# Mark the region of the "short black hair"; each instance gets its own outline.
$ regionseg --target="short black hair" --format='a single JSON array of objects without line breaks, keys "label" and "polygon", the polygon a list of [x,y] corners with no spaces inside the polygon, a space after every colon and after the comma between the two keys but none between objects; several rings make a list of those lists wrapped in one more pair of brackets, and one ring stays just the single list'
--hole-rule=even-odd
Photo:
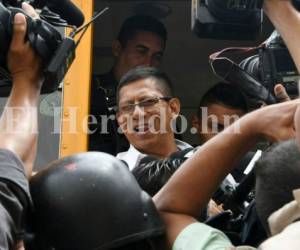
[{"label": "short black hair", "polygon": [[238,87],[236,87],[231,84],[223,82],[219,82],[206,92],[202,98],[198,107],[197,111],[197,115],[200,119],[201,117],[201,112],[200,108],[202,107],[206,107],[211,104],[218,103],[222,105],[226,106],[230,108],[239,109],[245,112],[246,113],[248,109],[247,104],[245,97]]},{"label": "short black hair", "polygon": [[163,23],[159,21],[153,17],[148,15],[135,15],[126,19],[122,25],[119,32],[117,39],[119,40],[123,47],[126,47],[127,41],[131,39],[139,32],[151,32],[157,35],[162,38],[162,39],[165,43],[167,39],[167,31]]},{"label": "short black hair", "polygon": [[155,83],[163,95],[163,96],[168,97],[173,97],[172,88],[172,84],[168,76],[162,71],[156,68],[152,67],[149,67],[142,66],[131,69],[127,72],[121,79],[118,85],[116,95],[117,100],[117,104],[119,104],[120,97],[119,95],[121,88],[137,81],[147,79],[152,79],[156,82]]},{"label": "short black hair", "polygon": [[287,203],[294,200],[292,190],[300,188],[300,152],[294,139],[280,143],[276,144],[265,151],[260,159],[255,165],[256,183],[256,207],[258,216],[266,231],[269,232],[268,223],[268,217]]}]

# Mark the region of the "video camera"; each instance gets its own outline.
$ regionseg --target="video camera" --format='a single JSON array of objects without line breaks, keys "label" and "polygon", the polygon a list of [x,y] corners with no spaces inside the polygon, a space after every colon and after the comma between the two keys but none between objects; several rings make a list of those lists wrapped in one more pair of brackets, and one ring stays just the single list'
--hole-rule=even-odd
[{"label": "video camera", "polygon": [[[9,48],[12,36],[13,28],[13,21],[15,14],[22,13],[26,16],[27,24],[27,33],[26,37],[33,48],[41,58],[43,63],[44,81],[42,88],[42,93],[49,93],[55,91],[58,87],[75,57],[75,51],[76,45],[74,39],[76,27],[81,26],[85,20],[79,9],[68,0],[55,0],[51,1],[43,0],[36,0],[29,2],[35,7],[42,8],[40,14],[40,19],[33,19],[27,15],[21,8],[22,0],[2,0],[0,3],[0,87],[0,96],[8,96],[12,85],[12,80],[6,64],[7,52]],[[54,27],[73,27],[73,31],[71,37],[65,37]],[[51,11],[51,9],[59,13],[60,15]]]},{"label": "video camera", "polygon": [[[279,83],[284,86],[290,98],[293,99],[299,96],[298,88],[299,74],[295,65],[282,39],[276,30],[275,30],[267,41],[257,47],[251,48],[237,47],[227,48],[210,55],[210,64],[215,74],[229,83],[237,86],[249,99],[248,99],[251,109],[261,106],[261,102],[268,104],[273,104],[281,100],[277,100],[274,93],[274,86]],[[239,65],[223,55],[224,53],[231,54],[244,54],[250,52],[255,55],[248,57],[242,61]]]},{"label": "video camera", "polygon": [[[214,54],[210,61],[214,73],[230,83],[237,85],[250,99],[254,109],[261,101],[267,104],[272,104],[277,101],[274,95],[274,86],[279,83],[283,84],[289,96],[293,98],[298,96],[298,90],[297,85],[299,78],[299,74],[291,57],[288,50],[279,34],[276,30],[266,42],[259,46],[254,48],[229,48]],[[262,10],[263,0],[192,0],[192,26],[193,30],[199,37],[204,38],[242,40],[255,39],[260,33],[262,29],[263,14]],[[255,55],[247,58],[240,63],[240,67],[229,59],[224,57],[220,58],[220,54],[224,51],[228,52],[234,50],[244,53],[255,52]],[[293,0],[292,3],[297,10],[300,10],[300,0]]]},{"label": "video camera", "polygon": [[[263,15],[262,7],[263,3],[263,0],[192,0],[192,29],[199,37],[204,38],[238,40],[255,40],[262,31]],[[293,0],[292,2],[297,9],[300,10],[300,0]]]},{"label": "video camera", "polygon": [[299,74],[290,54],[278,32],[274,31],[270,37],[263,46],[259,47],[258,54],[247,58],[240,63],[240,67],[258,80],[269,91],[274,95],[274,88],[276,84],[281,83],[285,88],[288,94],[292,99],[298,97],[298,86]]}]

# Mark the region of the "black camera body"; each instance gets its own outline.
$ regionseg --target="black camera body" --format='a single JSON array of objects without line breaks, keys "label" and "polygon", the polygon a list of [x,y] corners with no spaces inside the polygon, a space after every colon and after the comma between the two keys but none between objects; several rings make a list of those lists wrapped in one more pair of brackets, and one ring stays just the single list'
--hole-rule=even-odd
[{"label": "black camera body", "polygon": [[[196,35],[202,38],[233,40],[254,40],[258,37],[262,30],[263,16],[262,6],[263,4],[263,0],[192,0],[192,29]],[[300,10],[300,0],[292,0],[294,7],[298,10]]]},{"label": "black camera body", "polygon": [[261,81],[264,86],[273,94],[274,87],[277,83],[281,83],[285,88],[289,96],[293,98],[298,96],[298,86],[299,74],[287,48],[268,48],[260,50],[259,55],[261,66],[259,69],[262,81]]},{"label": "black camera body", "polygon": [[0,35],[1,39],[0,44],[0,96],[4,97],[9,95],[12,85],[12,80],[9,72],[7,68],[6,60],[12,36],[13,28],[13,21],[15,14],[22,13],[26,16],[27,24],[27,33],[26,37],[33,48],[42,59],[43,65],[44,81],[42,87],[42,93],[49,93],[57,90],[67,70],[70,66],[75,57],[75,43],[72,38],[65,37],[50,23],[42,19],[33,19],[27,15],[21,8],[10,6],[5,0],[0,3]]},{"label": "black camera body", "polygon": [[261,32],[262,28],[263,14],[261,7],[262,3],[260,0],[235,0],[237,1],[229,0],[192,0],[192,29],[196,35],[202,38],[238,40],[251,40],[256,39]]},{"label": "black camera body", "polygon": [[276,30],[271,36],[266,44],[260,48],[257,55],[244,59],[240,65],[240,66],[251,75],[257,79],[273,96],[274,94],[274,88],[276,84],[281,83],[285,88],[288,94],[291,98],[295,98],[299,96],[298,90],[298,86],[299,74],[291,56],[283,41]]}]

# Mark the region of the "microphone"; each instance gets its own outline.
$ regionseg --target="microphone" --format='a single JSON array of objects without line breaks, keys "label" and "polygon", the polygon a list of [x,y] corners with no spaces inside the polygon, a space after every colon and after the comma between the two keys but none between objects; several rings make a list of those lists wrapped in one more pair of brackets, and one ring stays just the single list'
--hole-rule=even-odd
[{"label": "microphone", "polygon": [[186,159],[185,155],[194,148],[190,148],[185,150],[176,152],[171,155],[165,159],[159,159],[155,157],[151,156],[147,156],[140,160],[138,166],[133,169],[132,172],[140,186],[140,187],[153,197],[164,185],[173,174],[187,158]]},{"label": "microphone", "polygon": [[155,157],[151,156],[146,156],[139,161],[138,167],[133,170],[133,172],[138,171],[149,168],[158,169],[166,168],[171,169],[177,169],[183,162],[189,158],[188,153],[192,151],[194,149],[191,147],[186,149],[175,152],[165,159],[159,159]]},{"label": "microphone", "polygon": [[58,14],[64,19],[69,23],[67,24],[73,25],[77,27],[80,27],[84,22],[84,16],[80,9],[78,9],[76,5],[69,0],[48,0],[46,6],[52,11]]}]

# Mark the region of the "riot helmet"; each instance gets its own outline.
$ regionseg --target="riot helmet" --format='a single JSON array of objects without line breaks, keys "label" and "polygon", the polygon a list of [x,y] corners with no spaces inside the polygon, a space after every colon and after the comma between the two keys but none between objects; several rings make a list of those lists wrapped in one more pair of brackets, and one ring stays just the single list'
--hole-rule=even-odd
[{"label": "riot helmet", "polygon": [[85,250],[98,249],[110,249],[122,246],[164,234],[164,227],[157,210],[151,198],[142,190],[125,164],[114,157],[105,153],[95,152],[88,152],[75,155],[58,160],[52,163],[46,168],[35,175],[30,182],[30,186],[34,207],[33,223],[38,241],[45,249],[77,249]]}]

